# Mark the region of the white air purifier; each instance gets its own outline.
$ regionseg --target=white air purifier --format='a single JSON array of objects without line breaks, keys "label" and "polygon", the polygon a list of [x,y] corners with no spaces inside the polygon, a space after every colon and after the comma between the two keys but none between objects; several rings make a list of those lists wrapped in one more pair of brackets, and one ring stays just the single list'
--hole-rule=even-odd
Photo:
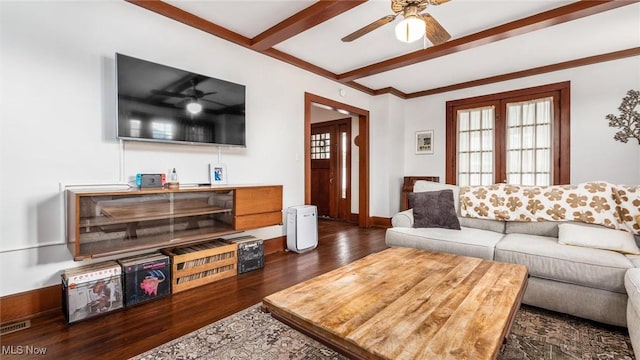
[{"label": "white air purifier", "polygon": [[317,218],[317,209],[315,205],[302,205],[300,206],[294,206],[287,209],[287,250],[299,253],[311,250],[317,247],[318,241]]}]

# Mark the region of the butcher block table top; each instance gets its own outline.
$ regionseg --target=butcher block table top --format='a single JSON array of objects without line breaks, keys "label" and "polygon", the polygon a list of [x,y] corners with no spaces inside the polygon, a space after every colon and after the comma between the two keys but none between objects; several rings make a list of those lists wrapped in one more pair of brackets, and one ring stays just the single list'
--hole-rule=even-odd
[{"label": "butcher block table top", "polygon": [[367,257],[269,296],[263,300],[263,307],[275,318],[333,347],[351,358],[374,359],[495,359],[506,337],[527,285],[528,274],[525,266],[407,248],[391,248]]}]

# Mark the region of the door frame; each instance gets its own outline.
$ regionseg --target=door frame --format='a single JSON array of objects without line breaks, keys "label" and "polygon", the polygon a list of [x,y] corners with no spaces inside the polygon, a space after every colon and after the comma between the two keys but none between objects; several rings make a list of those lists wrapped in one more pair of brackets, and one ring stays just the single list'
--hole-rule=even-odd
[{"label": "door frame", "polygon": [[305,204],[310,204],[311,200],[311,154],[310,150],[311,126],[311,106],[315,103],[325,107],[329,107],[346,115],[358,116],[359,120],[358,124],[359,132],[358,138],[359,158],[359,202],[358,225],[361,227],[370,227],[369,205],[369,111],[306,92],[305,91],[304,130],[304,142],[305,194]]}]

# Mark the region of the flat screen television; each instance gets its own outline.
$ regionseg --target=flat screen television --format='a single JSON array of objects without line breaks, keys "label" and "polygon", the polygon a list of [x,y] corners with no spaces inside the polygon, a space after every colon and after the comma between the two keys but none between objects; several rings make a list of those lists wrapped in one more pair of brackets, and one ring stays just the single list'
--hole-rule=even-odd
[{"label": "flat screen television", "polygon": [[116,53],[117,95],[117,135],[118,139],[192,144],[201,144],[223,146],[245,146],[245,86],[238,84]]}]

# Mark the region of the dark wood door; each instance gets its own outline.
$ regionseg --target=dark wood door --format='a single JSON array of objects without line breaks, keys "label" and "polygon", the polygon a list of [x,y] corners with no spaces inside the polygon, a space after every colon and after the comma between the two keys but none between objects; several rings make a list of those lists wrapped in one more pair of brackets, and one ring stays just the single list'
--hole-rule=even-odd
[{"label": "dark wood door", "polygon": [[335,197],[334,177],[336,165],[335,164],[335,150],[331,150],[335,147],[336,128],[331,125],[312,124],[311,135],[311,200],[312,204],[317,206],[318,216],[331,217],[336,218],[334,199]]},{"label": "dark wood door", "polygon": [[350,181],[351,164],[350,157],[350,131],[351,119],[344,119],[311,125],[311,204],[316,205],[318,209],[318,215],[348,221],[351,212]]}]

